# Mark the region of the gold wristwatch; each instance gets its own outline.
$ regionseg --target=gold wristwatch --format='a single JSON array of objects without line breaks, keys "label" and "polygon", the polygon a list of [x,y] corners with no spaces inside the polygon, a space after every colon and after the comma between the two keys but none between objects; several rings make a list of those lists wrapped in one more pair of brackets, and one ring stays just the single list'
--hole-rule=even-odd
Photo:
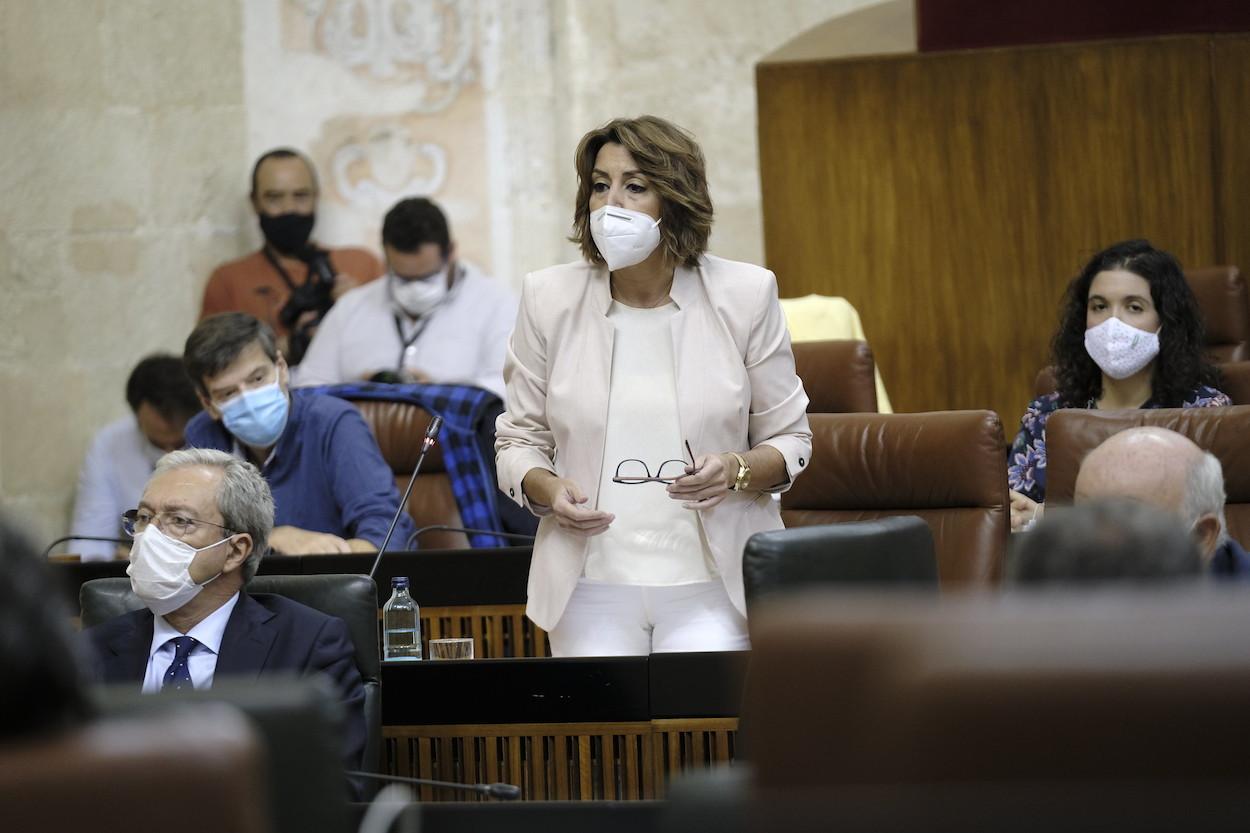
[{"label": "gold wristwatch", "polygon": [[751,471],[749,466],[741,455],[735,452],[729,452],[735,459],[738,465],[738,469],[733,483],[730,487],[730,491],[739,492],[744,490],[749,486]]}]

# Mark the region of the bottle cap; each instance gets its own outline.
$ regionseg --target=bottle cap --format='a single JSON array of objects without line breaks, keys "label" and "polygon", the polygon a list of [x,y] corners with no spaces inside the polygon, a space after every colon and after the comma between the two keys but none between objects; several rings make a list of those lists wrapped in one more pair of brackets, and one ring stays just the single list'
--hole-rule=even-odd
[{"label": "bottle cap", "polygon": [[391,579],[391,584],[393,588],[407,588],[409,585],[409,578],[405,576],[396,576]]}]

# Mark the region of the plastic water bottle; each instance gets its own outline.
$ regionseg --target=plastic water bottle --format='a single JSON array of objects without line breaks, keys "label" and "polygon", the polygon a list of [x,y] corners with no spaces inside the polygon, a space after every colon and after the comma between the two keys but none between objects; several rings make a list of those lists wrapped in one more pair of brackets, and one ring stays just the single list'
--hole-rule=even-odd
[{"label": "plastic water bottle", "polygon": [[383,659],[389,661],[400,660],[413,661],[422,660],[422,647],[420,631],[420,618],[418,606],[409,594],[409,577],[393,577],[392,582],[393,594],[383,607]]}]

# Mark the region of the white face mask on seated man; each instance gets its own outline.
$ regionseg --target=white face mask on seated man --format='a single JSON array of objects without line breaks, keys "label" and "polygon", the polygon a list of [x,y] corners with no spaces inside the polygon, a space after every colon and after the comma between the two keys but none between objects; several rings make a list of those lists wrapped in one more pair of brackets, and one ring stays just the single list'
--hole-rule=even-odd
[{"label": "white face mask on seated man", "polygon": [[130,564],[127,570],[133,591],[154,614],[163,616],[182,607],[198,595],[203,588],[221,575],[220,571],[204,582],[198,583],[190,576],[190,566],[197,554],[229,542],[231,535],[204,547],[196,548],[166,535],[154,524],[149,523],[136,538],[130,556]]}]

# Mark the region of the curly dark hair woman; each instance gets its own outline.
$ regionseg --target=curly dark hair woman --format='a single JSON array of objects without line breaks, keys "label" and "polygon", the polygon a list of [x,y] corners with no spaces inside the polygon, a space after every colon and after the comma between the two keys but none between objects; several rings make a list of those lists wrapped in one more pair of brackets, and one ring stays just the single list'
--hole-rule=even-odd
[{"label": "curly dark hair woman", "polygon": [[1204,358],[1203,322],[1197,303],[1176,258],[1141,239],[1120,242],[1096,254],[1068,287],[1062,307],[1060,325],[1051,345],[1059,390],[1031,401],[1010,454],[1008,469],[1013,531],[1020,529],[1038,516],[1045,496],[1045,425],[1050,413],[1060,408],[1121,409],[1225,406],[1232,402],[1215,387],[1219,374]]},{"label": "curly dark hair woman", "polygon": [[1085,347],[1090,290],[1095,277],[1101,272],[1126,271],[1145,279],[1160,322],[1158,354],[1154,361],[1151,377],[1151,401],[1158,407],[1182,407],[1200,385],[1218,385],[1218,372],[1204,358],[1204,327],[1195,296],[1185,279],[1179,262],[1172,254],[1155,248],[1146,240],[1129,240],[1114,245],[1096,255],[1069,285],[1062,309],[1060,327],[1052,342],[1052,359],[1056,372],[1060,401],[1067,407],[1086,407],[1088,402],[1098,400],[1102,393],[1103,373]]}]

